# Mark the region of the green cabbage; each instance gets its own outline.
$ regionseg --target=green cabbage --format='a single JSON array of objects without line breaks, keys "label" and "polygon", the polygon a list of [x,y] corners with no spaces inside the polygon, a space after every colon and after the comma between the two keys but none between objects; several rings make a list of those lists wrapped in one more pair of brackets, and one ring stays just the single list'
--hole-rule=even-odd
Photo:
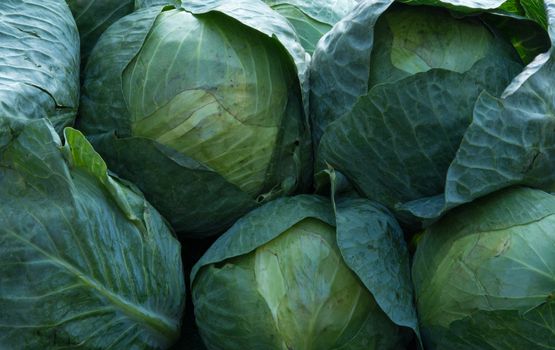
[{"label": "green cabbage", "polygon": [[120,18],[130,13],[134,10],[134,0],[66,0],[67,3],[75,19],[79,31],[81,46],[81,64],[84,68],[89,55],[101,34],[112,24]]},{"label": "green cabbage", "polygon": [[335,23],[336,23],[355,7],[359,0],[312,0],[308,1],[290,0],[265,0],[263,1],[287,19],[295,29],[302,45],[309,54],[313,53],[317,43],[322,36],[330,30]]},{"label": "green cabbage", "polygon": [[79,102],[79,39],[76,24],[66,3],[60,0],[5,0],[0,3],[0,135],[11,129],[18,129],[33,119],[47,118],[53,125],[60,134],[65,126],[72,125],[76,116]]},{"label": "green cabbage", "polygon": [[196,322],[207,349],[300,349],[304,350],[347,349],[395,349],[403,347],[417,329],[408,268],[408,254],[398,224],[383,208],[365,200],[351,199],[338,202],[334,213],[331,203],[323,197],[303,195],[295,197],[277,199],[249,213],[214,243],[193,269],[191,275],[192,293]]},{"label": "green cabbage", "polygon": [[552,39],[544,25],[555,18],[546,8],[527,2],[517,9],[497,1],[411,1],[407,4],[385,0],[363,2],[337,24],[316,49],[311,67],[311,115],[316,145],[316,172],[331,167],[344,174],[361,194],[390,208],[407,227],[435,220],[451,208],[513,184],[523,184],[548,189],[555,182],[555,134],[542,132],[555,127],[552,109],[554,81]]},{"label": "green cabbage", "polygon": [[179,244],[162,218],[133,185],[109,175],[105,164],[80,132],[70,128],[64,129],[65,145],[50,124],[43,119],[30,122],[19,132],[10,134],[6,143],[0,147],[0,308],[0,344],[3,349],[54,349],[80,347],[91,349],[166,349],[179,337],[181,315],[184,307],[185,289]]},{"label": "green cabbage", "polygon": [[120,20],[103,35],[92,54],[85,73],[81,111],[80,126],[114,171],[137,184],[153,204],[164,214],[177,230],[187,235],[203,236],[219,232],[251,208],[278,196],[289,194],[306,187],[311,175],[310,139],[303,96],[305,90],[306,55],[286,21],[262,3],[249,1],[228,4],[213,1],[164,7],[153,6],[140,10]]},{"label": "green cabbage", "polygon": [[483,198],[471,204],[455,209],[441,220],[427,229],[417,248],[412,271],[420,323],[428,349],[549,349],[555,346],[554,331],[553,292],[555,288],[555,256],[552,251],[555,244],[555,197],[542,191],[525,188],[510,188]]}]

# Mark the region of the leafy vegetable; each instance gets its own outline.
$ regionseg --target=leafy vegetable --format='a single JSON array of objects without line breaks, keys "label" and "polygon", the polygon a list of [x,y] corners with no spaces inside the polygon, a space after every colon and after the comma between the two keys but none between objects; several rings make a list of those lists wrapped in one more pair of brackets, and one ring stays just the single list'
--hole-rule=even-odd
[{"label": "leafy vegetable", "polygon": [[308,53],[312,54],[319,39],[327,32],[357,4],[358,0],[313,0],[309,1],[289,0],[263,0],[276,11],[288,19],[297,32],[302,45]]},{"label": "leafy vegetable", "polygon": [[66,0],[72,12],[79,30],[81,45],[81,50],[82,64],[84,67],[89,55],[101,34],[113,23],[122,17],[130,13],[134,10],[134,0]]},{"label": "leafy vegetable", "polygon": [[48,118],[59,133],[63,127],[72,124],[76,115],[79,97],[79,40],[76,25],[65,2],[60,0],[3,0],[0,4],[0,128],[3,132],[9,129],[18,128],[33,119]]},{"label": "leafy vegetable", "polygon": [[166,225],[164,220],[133,186],[108,174],[105,164],[79,131],[68,128],[64,131],[66,142],[64,146],[52,127],[44,119],[31,122],[0,148],[0,310],[0,344],[6,349],[54,349],[79,347],[88,348],[165,349],[178,337],[185,290],[179,244]]},{"label": "leafy vegetable", "polygon": [[[555,140],[552,134],[543,132],[552,128],[553,83],[551,42],[542,26],[542,18],[554,18],[549,11],[523,3],[524,10],[509,8],[501,2],[431,1],[409,1],[410,6],[390,1],[364,1],[323,39],[315,52],[311,72],[311,112],[317,144],[317,171],[330,166],[343,173],[364,196],[382,203],[391,209],[405,222],[434,220],[453,207],[513,184],[524,184],[548,189],[555,179]],[[523,69],[522,60],[528,62],[534,56],[533,61]]]},{"label": "leafy vegetable", "polygon": [[408,254],[397,222],[381,207],[362,199],[345,199],[336,203],[334,212],[332,204],[323,197],[303,195],[290,198],[277,199],[246,215],[214,243],[193,269],[191,274],[192,292],[197,324],[208,349],[237,349],[254,348],[277,349],[396,349],[407,343],[410,328],[417,333],[416,317],[412,304],[412,290],[408,270]]},{"label": "leafy vegetable", "polygon": [[405,349],[490,350],[555,349],[555,239],[555,138],[555,0],[59,0],[0,0],[0,350],[7,349],[334,350]]},{"label": "leafy vegetable", "polygon": [[525,188],[510,188],[483,198],[470,205],[461,206],[427,229],[417,248],[412,272],[415,286],[420,323],[428,349],[521,349],[525,348],[548,349],[555,345],[552,300],[555,287],[555,257],[553,253],[555,218],[555,197],[542,191]]},{"label": "leafy vegetable", "polygon": [[200,236],[218,233],[254,206],[279,196],[289,194],[306,187],[311,177],[310,139],[303,96],[307,66],[306,55],[288,23],[261,2],[251,1],[226,2],[218,1],[190,1],[176,7],[150,6],[123,18],[108,30],[98,43],[87,66],[82,103],[80,125],[116,173],[136,183],[157,208],[164,214],[177,230],[187,235]]}]

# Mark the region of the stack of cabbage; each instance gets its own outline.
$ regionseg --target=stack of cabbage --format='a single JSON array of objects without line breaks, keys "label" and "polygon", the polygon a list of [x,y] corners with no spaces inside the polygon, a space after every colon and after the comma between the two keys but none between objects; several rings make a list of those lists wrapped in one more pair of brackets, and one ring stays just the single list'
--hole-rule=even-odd
[{"label": "stack of cabbage", "polygon": [[508,349],[553,349],[555,345],[555,196],[555,182],[555,0],[408,0],[265,0],[5,0],[0,3],[0,349],[207,349],[211,350]]}]

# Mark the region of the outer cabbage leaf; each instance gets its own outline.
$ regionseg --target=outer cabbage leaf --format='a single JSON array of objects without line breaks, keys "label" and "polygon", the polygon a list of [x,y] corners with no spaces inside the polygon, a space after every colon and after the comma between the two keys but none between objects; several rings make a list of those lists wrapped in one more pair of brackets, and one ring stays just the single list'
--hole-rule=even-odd
[{"label": "outer cabbage leaf", "polygon": [[122,1],[110,0],[66,0],[66,1],[72,12],[79,30],[81,45],[81,63],[84,68],[88,57],[101,34],[113,23],[122,17],[132,12],[134,8],[134,0],[126,0]]},{"label": "outer cabbage leaf", "polygon": [[[323,197],[315,196],[300,195],[295,197],[277,199],[261,207],[256,209],[255,216],[251,213],[241,218],[223,235],[217,239],[211,247],[194,266],[190,275],[193,284],[200,267],[216,263],[254,251],[258,247],[270,241],[295,224],[308,217],[316,218],[330,225],[335,225],[332,209]],[[264,218],[279,217],[281,220],[260,220]]]},{"label": "outer cabbage leaf", "polygon": [[303,1],[295,0],[263,0],[280,14],[287,18],[295,29],[304,48],[309,54],[313,53],[319,39],[327,32],[357,4],[357,0],[336,0],[332,1],[322,0]]},{"label": "outer cabbage leaf", "polygon": [[172,5],[177,6],[180,2],[180,0],[136,0],[134,1],[136,10],[153,6],[168,5]]},{"label": "outer cabbage leaf", "polygon": [[337,202],[336,209],[337,241],[345,261],[358,276],[372,294],[381,308],[395,324],[409,328],[418,334],[418,324],[413,299],[413,290],[410,275],[410,265],[408,252],[401,228],[392,215],[384,208],[372,202],[362,199],[346,199]]},{"label": "outer cabbage leaf", "polygon": [[48,118],[59,133],[66,126],[73,123],[77,110],[79,98],[79,38],[75,23],[65,2],[60,0],[8,0],[0,2],[0,84],[0,124],[10,128],[17,128],[32,119]]},{"label": "outer cabbage leaf", "polygon": [[318,142],[322,136],[327,125],[351,109],[359,97],[367,93],[370,68],[368,61],[373,47],[374,35],[373,29],[379,17],[393,2],[392,0],[379,0],[377,1],[362,1],[352,11],[321,39],[314,53],[310,69],[310,92],[311,108],[310,112],[313,123],[313,138]]},{"label": "outer cabbage leaf", "polygon": [[64,133],[67,144],[63,145],[51,126],[44,119],[29,123],[19,134],[11,135],[10,141],[0,149],[0,294],[0,343],[3,348],[57,349],[63,347],[158,349],[167,348],[178,336],[185,291],[179,244],[166,225],[165,221],[133,186],[109,175],[105,164],[79,131],[67,128]]},{"label": "outer cabbage leaf", "polygon": [[[255,206],[256,202],[238,188],[230,185],[217,173],[211,169],[160,144],[145,138],[132,137],[126,138],[119,138],[113,135],[104,134],[98,137],[90,137],[100,153],[111,153],[111,169],[118,174],[124,174],[130,179],[134,180],[135,185],[148,191],[152,198],[151,202],[161,213],[172,213],[172,224],[176,227],[187,227],[190,232],[212,232],[233,223],[233,218],[242,216]],[[172,183],[172,188],[179,189],[168,192],[168,182]],[[143,162],[145,158],[150,160],[149,166],[145,167]],[[160,169],[165,169],[164,176],[160,176]],[[218,201],[214,202],[213,197],[220,197]],[[137,148],[143,151],[137,153]],[[195,201],[190,200],[195,197]]]},{"label": "outer cabbage leaf", "polygon": [[[511,310],[491,311],[478,311],[463,319],[453,322],[449,329],[438,327],[431,330],[441,339],[427,347],[433,349],[447,348],[455,350],[464,350],[472,348],[477,348],[489,350],[517,350],[526,348],[539,350],[552,349],[555,342],[553,334],[555,329],[555,312],[553,302],[549,301],[523,313]],[[507,329],[512,330],[507,337]]]},{"label": "outer cabbage leaf", "polygon": [[[499,71],[492,70],[491,63],[485,64],[484,60],[479,61],[470,72],[464,73],[435,70],[390,83],[375,86],[366,96],[360,98],[351,111],[329,125],[320,143],[318,158],[338,169],[354,182],[365,195],[391,208],[400,203],[418,198],[432,196],[443,191],[445,176],[467,127],[471,123],[472,106],[484,88],[500,95],[518,71],[519,66],[507,60],[499,59]],[[360,164],[368,164],[363,168]]]},{"label": "outer cabbage leaf", "polygon": [[[90,57],[86,68],[81,100],[80,113],[83,117],[79,120],[80,126],[89,135],[109,133],[116,128],[120,137],[130,136],[131,132],[129,112],[127,108],[121,87],[123,81],[122,72],[130,61],[139,51],[156,17],[161,12],[161,7],[151,7],[146,9],[139,10],[121,19],[114,24],[107,33],[101,37]],[[89,114],[94,115],[94,124],[86,119]],[[118,50],[113,49],[116,43],[122,43]]]}]

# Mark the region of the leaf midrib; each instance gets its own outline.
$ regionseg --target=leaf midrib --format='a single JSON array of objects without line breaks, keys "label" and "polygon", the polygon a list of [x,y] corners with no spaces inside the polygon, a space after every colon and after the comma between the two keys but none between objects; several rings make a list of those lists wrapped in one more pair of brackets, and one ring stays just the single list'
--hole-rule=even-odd
[{"label": "leaf midrib", "polygon": [[120,296],[105,287],[93,278],[90,277],[65,261],[57,257],[50,254],[28,240],[22,237],[12,230],[6,231],[16,239],[24,243],[53,262],[52,263],[61,267],[78,278],[82,282],[84,286],[96,290],[99,294],[105,298],[124,314],[130,318],[158,333],[162,334],[165,338],[174,339],[179,336],[179,326],[176,322],[171,320],[164,316],[151,311]]}]

